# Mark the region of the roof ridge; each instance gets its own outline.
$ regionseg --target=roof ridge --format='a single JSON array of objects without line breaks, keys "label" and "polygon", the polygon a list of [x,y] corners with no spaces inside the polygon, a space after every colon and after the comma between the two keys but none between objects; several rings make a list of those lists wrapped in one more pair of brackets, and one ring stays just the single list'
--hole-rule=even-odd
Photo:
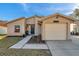
[{"label": "roof ridge", "polygon": [[14,20],[8,21],[7,24],[18,20],[23,19],[26,17],[21,17],[19,18],[18,18]]}]

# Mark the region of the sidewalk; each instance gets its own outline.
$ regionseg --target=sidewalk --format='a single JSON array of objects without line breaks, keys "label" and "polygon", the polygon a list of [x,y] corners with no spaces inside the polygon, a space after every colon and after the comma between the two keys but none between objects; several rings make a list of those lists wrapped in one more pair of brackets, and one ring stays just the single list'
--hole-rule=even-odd
[{"label": "sidewalk", "polygon": [[24,49],[48,49],[47,45],[45,44],[25,44],[23,48]]}]

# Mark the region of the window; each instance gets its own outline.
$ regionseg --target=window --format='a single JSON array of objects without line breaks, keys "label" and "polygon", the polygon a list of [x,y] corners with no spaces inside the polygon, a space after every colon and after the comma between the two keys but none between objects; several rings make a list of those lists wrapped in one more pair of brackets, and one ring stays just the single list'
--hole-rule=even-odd
[{"label": "window", "polygon": [[53,22],[55,23],[59,23],[58,16],[56,16]]},{"label": "window", "polygon": [[20,32],[20,25],[15,25],[15,32]]}]

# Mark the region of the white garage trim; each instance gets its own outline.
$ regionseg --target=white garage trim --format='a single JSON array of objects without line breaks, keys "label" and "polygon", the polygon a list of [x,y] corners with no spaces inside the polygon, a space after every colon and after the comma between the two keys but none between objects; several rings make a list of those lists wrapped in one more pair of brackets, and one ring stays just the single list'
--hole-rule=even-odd
[{"label": "white garage trim", "polygon": [[44,31],[45,36],[45,40],[66,40],[67,34],[66,36],[67,32],[66,34],[67,30],[65,29],[67,29],[66,24],[56,23],[52,23],[54,24],[45,24],[44,29],[45,33]]}]

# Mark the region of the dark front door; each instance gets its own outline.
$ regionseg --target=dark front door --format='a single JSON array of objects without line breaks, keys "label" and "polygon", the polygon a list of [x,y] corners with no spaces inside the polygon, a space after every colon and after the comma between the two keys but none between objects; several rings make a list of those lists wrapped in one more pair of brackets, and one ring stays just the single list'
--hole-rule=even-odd
[{"label": "dark front door", "polygon": [[31,34],[34,34],[35,32],[35,25],[31,25]]}]

